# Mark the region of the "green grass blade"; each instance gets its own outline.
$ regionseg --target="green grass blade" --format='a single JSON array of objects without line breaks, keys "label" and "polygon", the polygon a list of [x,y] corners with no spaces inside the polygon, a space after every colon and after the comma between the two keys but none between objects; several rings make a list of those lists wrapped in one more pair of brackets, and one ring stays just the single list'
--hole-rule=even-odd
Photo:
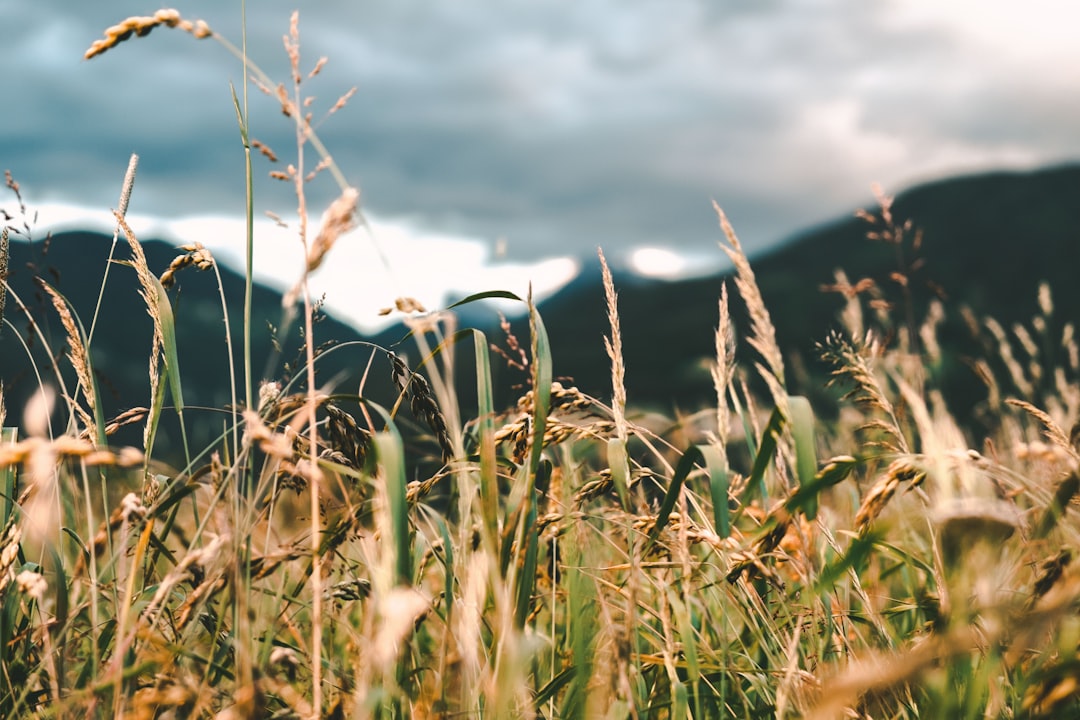
[{"label": "green grass blade", "polygon": [[864,535],[854,538],[843,555],[826,565],[821,571],[817,580],[817,592],[828,592],[844,573],[850,570],[859,572],[875,547],[883,538],[879,531],[871,531]]},{"label": "green grass blade", "polygon": [[484,333],[477,330],[473,332],[477,386],[478,417],[477,421],[480,450],[480,482],[481,514],[489,545],[493,548],[498,534],[498,512],[499,492],[498,488],[496,444],[494,438],[494,405],[488,343]]},{"label": "green grass blade", "polygon": [[[529,511],[524,520],[523,534],[525,546],[521,571],[517,578],[515,617],[515,627],[519,630],[523,629],[530,613],[536,580],[536,571],[539,537],[536,530],[537,510],[537,503],[532,501],[529,505]],[[541,465],[541,473],[550,473],[551,464],[546,462]]]},{"label": "green grass blade", "polygon": [[1051,502],[1042,515],[1037,526],[1035,537],[1041,539],[1048,535],[1064,516],[1072,500],[1080,490],[1080,472],[1074,471],[1058,484]]},{"label": "green grass blade", "polygon": [[697,648],[697,638],[689,609],[673,588],[668,586],[668,598],[682,643],[683,654],[686,662],[687,678],[694,701],[694,717],[703,717],[701,705],[700,690],[699,686],[701,674]]},{"label": "green grass blade", "polygon": [[454,598],[454,551],[449,528],[445,520],[437,515],[436,520],[443,546],[444,582],[444,600],[446,616],[445,620],[446,626],[452,626]]},{"label": "green grass blade", "polygon": [[629,461],[626,442],[620,438],[614,437],[607,440],[607,456],[613,482],[624,510],[630,508],[629,485],[630,478]]},{"label": "green grass blade", "polygon": [[727,463],[722,453],[714,445],[698,445],[698,449],[708,470],[710,495],[713,509],[714,530],[722,538],[727,538],[731,533],[729,500],[728,493],[730,480]]},{"label": "green grass blade", "polygon": [[569,551],[567,570],[567,614],[566,632],[569,643],[574,673],[561,705],[559,717],[568,718],[584,718],[588,709],[588,688],[592,679],[596,640],[598,628],[596,607],[597,597],[595,584],[581,568],[582,562],[581,547]]},{"label": "green grass blade", "polygon": [[650,534],[642,555],[645,556],[656,542],[666,525],[678,499],[679,494],[686,479],[696,463],[703,463],[704,461],[701,450],[696,446],[692,446],[685,452],[677,465],[671,482],[661,503],[655,524]]},{"label": "green grass blade", "polygon": [[556,697],[560,691],[577,676],[577,667],[570,665],[562,670],[539,690],[534,699],[534,703],[535,712],[540,716],[544,704]]},{"label": "green grass blade", "polygon": [[676,679],[672,684],[672,699],[671,716],[672,720],[685,720],[689,715],[689,699],[686,684]]},{"label": "green grass blade", "polygon": [[[796,461],[796,473],[800,488],[811,486],[815,482],[817,471],[817,459],[816,455],[813,410],[808,400],[801,396],[788,396],[790,426],[795,447]],[[808,519],[815,519],[817,511],[817,498],[816,494],[809,497],[804,508]]]},{"label": "green grass blade", "polygon": [[392,423],[387,422],[386,430],[375,435],[374,444],[378,461],[383,466],[393,537],[392,545],[395,558],[395,567],[398,582],[405,585],[412,584],[412,567],[411,542],[406,493],[406,478],[403,443],[400,435]]},{"label": "green grass blade", "polygon": [[157,309],[160,316],[163,339],[163,352],[166,376],[173,402],[178,412],[183,412],[184,404],[176,340],[175,319],[170,300],[166,291],[157,278],[152,278],[157,295]]},{"label": "green grass blade", "polygon": [[245,114],[247,103],[247,79],[248,65],[246,60],[243,64],[245,78],[244,87],[244,108],[242,108],[234,86],[230,82],[230,90],[245,156],[246,211],[245,216],[245,291],[243,317],[243,346],[245,395],[247,407],[252,407],[253,384],[252,379],[252,328],[253,280],[253,249],[254,245],[253,230],[253,173],[248,123]]},{"label": "green grass blade", "polygon": [[[11,517],[15,507],[16,470],[14,465],[6,465],[0,468],[0,487],[3,493],[4,503],[4,511],[0,519],[0,528]],[[18,427],[2,427],[0,431],[0,445],[17,443],[18,439]]]},{"label": "green grass blade", "polygon": [[824,490],[845,480],[858,465],[864,461],[851,456],[839,456],[829,460],[814,476],[810,482],[801,484],[795,493],[787,500],[787,507],[790,512],[802,511],[812,518],[808,510],[811,506],[815,511],[818,505],[817,496]]},{"label": "green grass blade", "polygon": [[532,338],[533,376],[532,374],[534,404],[532,429],[533,439],[529,461],[530,488],[535,486],[535,477],[539,467],[550,404],[550,397],[552,381],[552,360],[548,336],[542,319],[536,307],[530,300],[529,310]]},{"label": "green grass blade", "polygon": [[486,291],[470,295],[465,298],[450,305],[446,308],[448,310],[457,308],[472,303],[488,299],[502,299],[519,301],[524,302],[519,296],[509,291],[494,290],[492,291]]},{"label": "green grass blade", "polygon": [[763,430],[761,439],[758,445],[752,468],[741,502],[744,507],[749,505],[756,496],[760,498],[763,504],[767,504],[768,494],[765,482],[765,475],[775,455],[779,438],[784,426],[785,420],[780,408],[774,409],[766,426]]}]

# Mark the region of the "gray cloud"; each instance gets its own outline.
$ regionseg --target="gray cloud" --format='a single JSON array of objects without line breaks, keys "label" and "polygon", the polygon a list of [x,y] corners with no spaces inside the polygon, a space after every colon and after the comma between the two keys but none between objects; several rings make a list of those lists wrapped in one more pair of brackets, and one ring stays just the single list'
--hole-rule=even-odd
[{"label": "gray cloud", "polygon": [[[347,108],[320,127],[321,136],[374,213],[407,216],[422,227],[508,240],[511,255],[523,258],[663,242],[690,248],[707,247],[717,238],[710,198],[725,206],[748,247],[761,247],[864,202],[870,182],[880,180],[890,187],[949,172],[1080,157],[1074,125],[1080,106],[1076,73],[1034,69],[1020,57],[948,23],[905,18],[892,6],[840,0],[741,3],[706,0],[605,0],[589,3],[560,2],[354,3],[341,0],[302,7],[301,28],[305,67],[327,54],[331,64],[308,88],[323,111],[353,84],[359,89]],[[112,205],[130,152],[142,155],[135,205],[144,214],[238,213],[243,204],[242,156],[227,83],[240,84],[240,66],[218,44],[162,29],[86,63],[80,54],[109,24],[156,9],[132,0],[86,3],[39,0],[2,11],[23,32],[8,34],[5,113],[0,120],[0,158],[34,195],[101,207]],[[293,3],[265,0],[248,5],[250,54],[274,77],[288,77],[281,41]],[[273,100],[252,94],[252,131],[287,160],[293,135]],[[177,3],[185,17],[202,18],[236,43],[240,39],[239,5],[215,0]],[[259,180],[259,207],[287,214],[296,204],[286,188]],[[325,200],[334,190],[327,181],[313,186],[314,201]]]}]

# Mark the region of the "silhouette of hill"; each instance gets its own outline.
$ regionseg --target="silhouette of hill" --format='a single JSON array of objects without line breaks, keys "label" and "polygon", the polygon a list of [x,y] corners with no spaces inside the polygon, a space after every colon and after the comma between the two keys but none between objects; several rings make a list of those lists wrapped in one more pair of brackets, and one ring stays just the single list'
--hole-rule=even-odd
[{"label": "silhouette of hill", "polygon": [[[911,267],[911,247],[903,260],[916,318],[940,287],[951,313],[944,327],[946,351],[950,356],[946,379],[969,405],[978,399],[978,382],[959,358],[967,351],[957,309],[963,305],[1008,324],[1032,318],[1039,282],[1051,283],[1058,317],[1072,321],[1080,308],[1080,288],[1072,277],[1080,263],[1080,166],[1070,165],[1026,173],[1000,172],[943,180],[914,188],[897,196],[892,211],[900,223],[909,218],[922,232],[918,267]],[[699,409],[715,402],[708,369],[723,275],[663,282],[616,272],[630,403],[662,409]],[[789,381],[799,392],[821,393],[821,370],[814,367],[815,345],[836,325],[843,298],[820,288],[834,282],[834,269],[843,268],[852,282],[870,277],[895,298],[901,289],[889,276],[900,268],[894,246],[867,239],[868,223],[852,216],[806,232],[766,254],[750,259],[785,353],[806,359],[811,374],[802,376],[793,362]],[[10,283],[54,349],[63,347],[63,330],[31,279],[36,272],[66,295],[88,330],[109,251],[110,239],[97,233],[60,233],[47,242],[11,244]],[[148,402],[147,362],[152,330],[132,268],[116,263],[111,269],[92,348],[107,415]],[[601,339],[609,332],[598,263],[592,259],[579,277],[540,306],[552,343],[556,376],[570,376],[583,390],[604,399],[610,396],[609,362]],[[220,409],[230,402],[228,359],[220,298],[213,273],[184,269],[175,297],[180,361],[187,405]],[[10,414],[16,414],[37,384],[34,371],[49,376],[48,360],[15,299],[9,298],[6,318],[11,324],[0,337],[0,370]],[[254,371],[258,377],[277,378],[288,361],[294,369],[300,341],[296,328],[279,340],[283,352],[275,351],[270,328],[281,321],[281,298],[278,292],[256,285],[254,299]],[[320,360],[320,380],[354,393],[371,351],[365,347],[349,346]],[[229,268],[220,268],[234,340],[234,362],[241,369],[240,342],[244,278]],[[317,340],[332,339],[339,343],[366,340],[388,347],[406,334],[400,325],[368,338],[329,316],[319,326]],[[152,241],[143,243],[152,270],[161,273],[178,254],[173,245]],[[482,327],[496,343],[501,335],[493,314],[468,308],[463,320]],[[221,431],[224,419],[209,410],[201,415],[201,438],[211,438]],[[494,362],[501,400],[512,401],[509,386],[518,380]],[[389,383],[379,378],[365,389],[386,403]],[[468,348],[460,348],[461,379],[469,385]],[[527,322],[521,317],[513,323],[520,339],[527,338]],[[372,373],[388,372],[385,359],[377,357]],[[467,386],[459,394],[465,409],[472,403]],[[127,244],[121,239],[116,257],[128,258]],[[738,323],[744,314],[737,303],[732,307]]]},{"label": "silhouette of hill", "polygon": [[[58,290],[68,301],[88,333],[109,255],[111,238],[97,233],[65,232],[35,243],[11,242],[10,289],[5,318],[10,324],[0,336],[0,376],[14,425],[26,401],[38,386],[37,375],[52,378],[51,361],[41,344],[35,324],[55,352],[66,348],[64,332],[51,305],[33,279],[36,274]],[[225,417],[218,412],[231,402],[229,355],[221,300],[215,274],[188,268],[179,272],[176,291],[172,291],[179,358],[185,403],[195,417],[192,444],[199,448],[223,430]],[[111,266],[90,348],[107,418],[133,406],[149,406],[148,361],[154,327],[141,298],[134,268],[115,261]],[[256,283],[253,294],[253,372],[258,379],[279,379],[302,366],[298,323],[287,333],[272,330],[282,322],[281,294]],[[355,392],[370,349],[351,347],[331,353],[318,363],[320,384],[334,378],[335,386]],[[243,365],[242,349],[244,277],[225,266],[218,267],[228,310],[238,384],[242,383]],[[385,344],[399,340],[402,333],[363,338],[355,329],[331,317],[323,317],[318,324],[317,341],[332,339],[340,344],[366,339]],[[160,275],[180,253],[171,243],[147,241],[142,244],[151,270]],[[122,237],[116,246],[115,260],[130,259],[129,245]],[[70,367],[65,359],[57,358],[63,374],[70,377]],[[243,388],[237,387],[238,398],[244,399]]]},{"label": "silhouette of hill", "polygon": [[[956,388],[961,404],[975,402],[979,383],[958,356],[969,350],[958,311],[965,304],[978,316],[994,316],[1007,327],[1014,322],[1030,320],[1036,310],[1038,285],[1045,281],[1052,287],[1057,316],[1072,322],[1080,313],[1080,286],[1073,280],[1080,254],[1080,165],[1067,165],[1027,173],[999,172],[954,178],[919,186],[897,196],[891,210],[900,224],[909,218],[922,234],[918,268],[906,267],[916,319],[921,318],[929,300],[942,290],[950,313],[943,328],[945,351],[952,354],[947,381]],[[670,282],[616,275],[630,401],[670,410],[673,405],[695,410],[715,401],[707,363],[712,356],[722,275]],[[834,270],[843,268],[852,283],[869,277],[896,299],[900,288],[889,276],[899,269],[895,247],[866,238],[872,226],[853,215],[804,233],[768,253],[750,259],[785,353],[799,355],[813,367],[816,344],[835,326],[844,302],[839,294],[822,292],[822,286],[834,283]],[[583,276],[540,307],[552,340],[557,372],[572,374],[583,391],[610,396],[609,364],[600,338],[608,332],[599,269],[592,266]],[[793,371],[789,381],[801,392],[821,392],[821,369],[811,377],[801,379]],[[738,322],[743,316],[737,302],[732,308]],[[905,265],[914,256],[907,247]]]}]

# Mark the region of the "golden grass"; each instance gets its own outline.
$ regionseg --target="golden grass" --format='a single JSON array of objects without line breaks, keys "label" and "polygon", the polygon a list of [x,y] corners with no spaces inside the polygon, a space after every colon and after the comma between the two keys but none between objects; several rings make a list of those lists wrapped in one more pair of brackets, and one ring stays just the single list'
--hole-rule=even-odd
[{"label": "golden grass", "polygon": [[[363,222],[358,191],[339,177],[339,194],[309,241],[305,184],[333,165],[328,154],[308,173],[303,151],[315,138],[301,86],[326,68],[325,58],[303,73],[296,14],[286,37],[291,90],[254,75],[279,101],[297,130],[296,159],[281,176],[296,184],[304,262],[290,305],[303,303],[305,372],[264,381],[250,402],[196,420],[228,425],[210,447],[188,449],[180,415],[184,460],[163,464],[151,440],[163,413],[161,383],[168,293],[189,266],[212,270],[214,260],[199,244],[187,245],[158,280],[119,210],[144,303],[155,322],[149,397],[123,399],[136,406],[102,423],[101,437],[76,427],[50,438],[52,378],[43,382],[15,440],[0,445],[3,530],[0,534],[0,623],[7,644],[0,662],[0,715],[223,718],[590,717],[1053,717],[1077,712],[1080,571],[1073,562],[1080,537],[1077,519],[1078,354],[1071,324],[1055,329],[1050,290],[1039,288],[1040,317],[1027,328],[981,323],[994,352],[977,365],[998,384],[988,396],[990,425],[980,436],[959,427],[925,367],[940,362],[936,336],[952,307],[940,303],[898,336],[888,334],[881,285],[837,276],[833,288],[847,297],[843,325],[822,347],[846,393],[836,422],[813,422],[806,398],[791,396],[776,333],[749,261],[725,215],[717,208],[738,295],[748,311],[750,366],[740,359],[728,286],[720,285],[712,370],[716,406],[702,411],[709,431],[693,434],[688,423],[641,415],[628,400],[616,286],[600,251],[610,336],[593,339],[611,358],[611,406],[557,378],[546,330],[529,297],[530,337],[520,343],[503,320],[503,345],[401,297],[420,356],[410,367],[399,348],[364,348],[357,366],[386,359],[390,375],[367,374],[356,393],[317,385],[313,309],[305,283],[342,236]],[[88,57],[162,25],[209,37],[208,27],[162,11],[109,28]],[[49,287],[86,398],[96,382],[75,309]],[[462,339],[475,343],[476,417],[461,417],[452,351]],[[873,238],[898,247],[919,236],[878,190],[881,217],[870,226]],[[530,380],[506,410],[494,407],[492,358]],[[125,425],[146,422],[143,448],[109,448],[104,441]],[[381,376],[398,402],[384,409],[365,396]],[[888,281],[912,292],[909,257]],[[1039,343],[1060,345],[1061,367],[1048,366]],[[749,389],[755,371],[767,384],[764,398]],[[419,427],[398,415],[406,402]],[[57,413],[79,413],[71,401]],[[271,161],[277,154],[251,141]]]}]

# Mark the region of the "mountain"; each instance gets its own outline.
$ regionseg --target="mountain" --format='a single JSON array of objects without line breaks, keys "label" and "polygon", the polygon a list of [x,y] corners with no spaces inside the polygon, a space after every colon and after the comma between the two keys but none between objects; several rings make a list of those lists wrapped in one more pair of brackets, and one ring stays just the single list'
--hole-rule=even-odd
[{"label": "mountain", "polygon": [[[1057,320],[1074,320],[1080,307],[1080,288],[1073,278],[1080,261],[1080,166],[1069,165],[1027,173],[994,173],[951,179],[919,186],[898,196],[891,209],[900,224],[909,218],[922,234],[917,254],[911,246],[912,230],[899,265],[895,246],[867,239],[870,224],[853,216],[806,232],[751,261],[783,350],[804,364],[789,362],[791,388],[803,393],[821,393],[823,369],[815,363],[815,345],[836,325],[843,298],[820,288],[834,282],[834,270],[844,267],[851,282],[870,277],[893,298],[902,298],[901,287],[889,275],[903,269],[911,292],[913,317],[920,318],[929,300],[943,292],[950,312],[942,331],[950,361],[944,379],[968,406],[978,401],[979,384],[961,359],[970,350],[957,309],[966,304],[977,316],[993,315],[1005,326],[1030,319],[1036,311],[1037,288],[1044,280],[1053,288]],[[671,409],[697,410],[715,402],[709,371],[723,275],[669,282],[616,273],[630,404]],[[185,400],[196,417],[193,445],[222,432],[220,409],[230,402],[228,359],[217,283],[213,273],[183,269],[174,298]],[[31,278],[38,273],[65,295],[88,331],[110,248],[110,238],[91,233],[61,233],[47,241],[11,244],[10,283],[53,348],[63,348],[63,329]],[[112,265],[91,353],[100,379],[106,415],[149,402],[147,368],[152,329],[131,267]],[[539,307],[551,339],[556,375],[570,379],[586,392],[603,399],[611,397],[609,366],[602,339],[609,331],[598,263],[593,259],[579,277]],[[36,387],[35,372],[48,377],[50,361],[16,300],[9,296],[5,317],[11,324],[0,336],[0,371],[10,415],[15,416]],[[390,346],[404,338],[400,325],[369,338],[329,316],[319,324],[317,338],[336,340],[342,347],[321,359],[319,381],[355,393],[372,350],[358,341]],[[280,378],[287,364],[295,371],[300,338],[296,327],[278,339],[283,352],[276,352],[270,327],[281,323],[281,295],[256,285],[254,296],[254,371],[257,378]],[[226,267],[220,269],[234,340],[234,363],[242,369],[239,344],[244,278]],[[364,394],[391,403],[388,363],[377,353]],[[511,403],[521,376],[496,358],[492,363],[501,402]],[[173,245],[151,241],[143,244],[152,271],[161,273],[179,253]],[[468,307],[463,317],[467,324],[480,325],[494,343],[504,342],[493,314]],[[468,347],[461,346],[459,367],[463,386],[459,396],[466,411],[471,402]],[[524,344],[528,338],[527,320],[517,319],[513,329]],[[745,326],[743,309],[733,300],[736,322]],[[129,257],[124,240],[117,244],[117,258]]]},{"label": "mountain", "polygon": [[[91,344],[91,357],[98,380],[106,418],[132,407],[149,405],[148,361],[154,327],[141,298],[135,270],[123,262],[130,259],[130,249],[123,237],[116,245],[113,264],[109,265],[111,238],[97,233],[65,232],[32,243],[13,241],[10,246],[9,281],[11,288],[4,317],[9,324],[0,335],[0,374],[11,419],[7,424],[18,424],[19,412],[38,385],[37,376],[52,378],[52,360],[44,350],[39,333],[55,352],[66,348],[64,331],[52,304],[33,280],[38,275],[65,296],[85,332],[89,334],[106,266],[109,274]],[[221,432],[225,421],[221,410],[231,402],[229,354],[220,294],[215,273],[188,268],[180,270],[172,297],[183,391],[193,447],[203,447]],[[302,367],[300,328],[271,330],[282,323],[281,294],[256,284],[253,291],[253,369],[256,379],[280,379]],[[355,329],[331,317],[322,317],[317,328],[317,339],[332,339],[345,347],[328,354],[318,363],[320,384],[334,378],[336,387],[355,392],[371,351],[369,347],[343,344],[365,340],[387,345],[401,339],[402,331],[364,339]],[[219,266],[234,348],[232,355],[239,383],[243,378],[242,319],[245,278],[226,266]],[[169,243],[149,241],[142,243],[150,270],[160,275],[181,252]],[[68,360],[56,357],[62,372],[74,388]],[[372,372],[390,371],[384,357]],[[370,385],[376,391],[389,384],[378,380]],[[375,397],[385,402],[389,395],[375,391]]]},{"label": "mountain", "polygon": [[[792,371],[788,382],[801,393],[820,393],[824,375],[814,346],[835,326],[844,302],[840,294],[822,292],[822,286],[835,283],[834,270],[843,267],[851,283],[870,277],[894,300],[902,299],[901,288],[889,275],[904,269],[912,297],[913,317],[920,319],[932,297],[943,296],[949,313],[942,329],[944,350],[952,356],[944,379],[965,411],[979,399],[980,385],[961,357],[973,350],[958,311],[961,305],[969,307],[977,317],[993,316],[1005,326],[1030,320],[1037,311],[1038,284],[1045,281],[1052,287],[1056,320],[1075,321],[1080,315],[1080,285],[1074,280],[1080,252],[1080,165],[1065,165],[1026,173],[1000,172],[954,178],[919,186],[897,196],[891,210],[897,223],[912,222],[899,266],[895,246],[866,238],[868,231],[880,228],[854,216],[802,233],[768,253],[750,259],[777,333],[778,341],[788,357],[798,356],[810,369],[809,377]],[[712,356],[722,276],[670,282],[616,276],[630,402],[670,411],[673,405],[693,411],[715,401],[707,365]],[[609,364],[600,338],[609,333],[599,270],[594,268],[540,307],[551,337],[557,372],[571,374],[584,391],[610,398]],[[736,301],[732,307],[738,324],[745,317]],[[916,228],[922,233],[917,253],[912,248]],[[789,362],[789,372],[800,366]]]}]

